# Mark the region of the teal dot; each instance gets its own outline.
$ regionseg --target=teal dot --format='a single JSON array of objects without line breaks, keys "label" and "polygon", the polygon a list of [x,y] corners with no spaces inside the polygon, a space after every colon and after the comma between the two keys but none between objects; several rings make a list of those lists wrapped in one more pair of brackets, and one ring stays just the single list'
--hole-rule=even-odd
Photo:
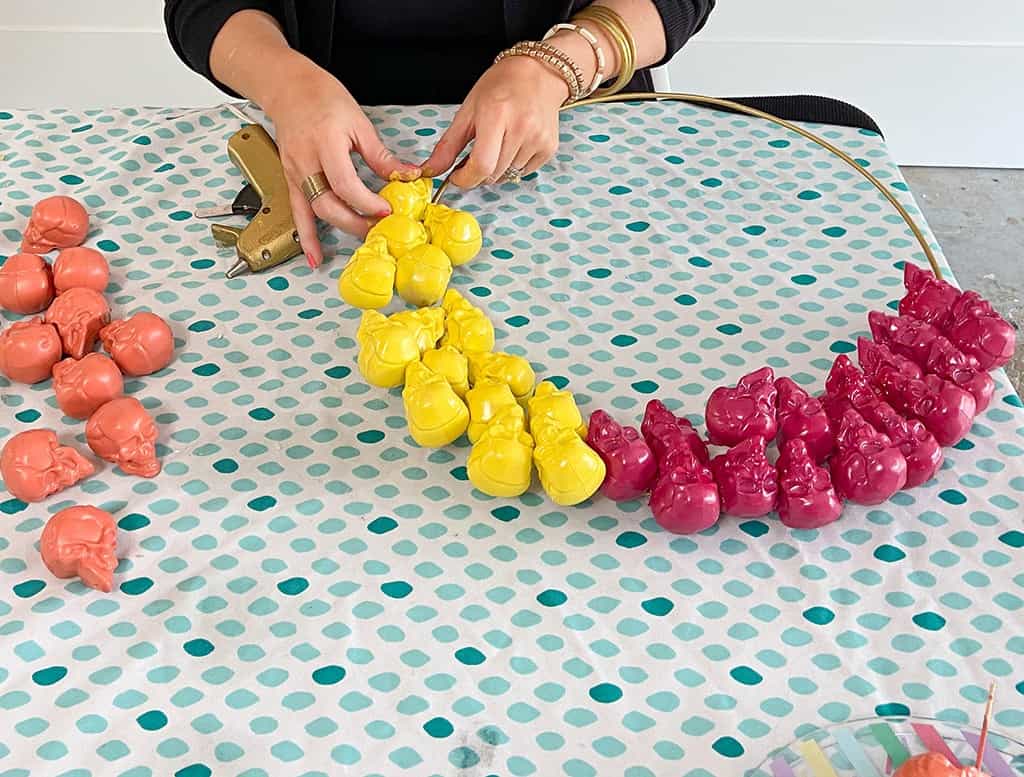
[{"label": "teal dot", "polygon": [[999,540],[1010,547],[1016,548],[1020,548],[1024,547],[1024,533],[1017,530],[1011,530],[999,536]]},{"label": "teal dot", "polygon": [[504,259],[511,259],[513,256],[512,252],[505,249],[497,249],[492,251],[492,255],[497,258]]},{"label": "teal dot", "polygon": [[117,252],[120,248],[119,244],[109,239],[99,240],[96,247],[106,252]]},{"label": "teal dot", "polygon": [[760,537],[769,532],[769,526],[762,521],[749,520],[740,524],[739,528],[745,533],[755,538]]},{"label": "teal dot", "polygon": [[200,333],[207,331],[215,327],[215,323],[213,321],[205,320],[200,320],[195,322],[188,327],[189,331]]},{"label": "teal dot", "polygon": [[389,517],[382,516],[375,519],[368,524],[367,527],[369,531],[375,534],[383,534],[396,528],[398,524],[395,520]]},{"label": "teal dot", "polygon": [[807,201],[819,199],[822,195],[818,192],[813,190],[804,190],[797,195],[798,199]]},{"label": "teal dot", "polygon": [[424,731],[433,738],[445,738],[451,735],[454,731],[454,727],[446,718],[440,717],[435,717],[426,722],[423,726]]},{"label": "teal dot", "polygon": [[738,666],[730,671],[730,675],[738,682],[745,685],[757,685],[763,681],[763,676],[749,666]]},{"label": "teal dot", "polygon": [[689,294],[682,294],[674,298],[677,303],[681,305],[687,306],[691,306],[696,304],[697,300],[695,297]]},{"label": "teal dot", "polygon": [[607,268],[595,268],[588,270],[587,274],[591,277],[597,279],[602,279],[606,278],[610,276],[612,271]]},{"label": "teal dot", "polygon": [[827,608],[819,606],[815,606],[804,611],[803,616],[808,621],[817,625],[826,625],[835,619],[835,615],[833,611]]},{"label": "teal dot", "polygon": [[68,673],[68,669],[63,666],[52,666],[37,671],[32,674],[32,678],[35,683],[41,686],[47,686],[54,685],[65,677]]},{"label": "teal dot", "polygon": [[671,612],[674,607],[674,603],[669,599],[662,597],[656,597],[642,602],[641,607],[648,613],[655,616],[663,616]]},{"label": "teal dot", "polygon": [[937,613],[931,612],[924,612],[913,616],[914,623],[920,627],[929,631],[937,631],[942,629],[946,624],[946,619]]},{"label": "teal dot", "polygon": [[637,342],[637,338],[631,335],[619,334],[611,339],[612,344],[619,347],[625,347],[633,345]]},{"label": "teal dot", "polygon": [[517,519],[521,512],[516,508],[512,506],[502,506],[491,511],[494,517],[504,522],[508,522]]},{"label": "teal dot", "polygon": [[60,177],[60,179],[63,183],[71,185],[77,185],[83,183],[83,179],[79,176],[72,174],[67,174]]},{"label": "teal dot", "polygon": [[712,745],[712,748],[722,756],[730,758],[737,758],[743,755],[745,751],[740,742],[730,736],[719,737]]},{"label": "teal dot", "polygon": [[625,531],[616,540],[616,544],[625,548],[633,548],[641,546],[647,542],[646,536],[637,532],[631,531]]},{"label": "teal dot", "polygon": [[783,139],[776,140],[770,141],[768,145],[774,148],[786,148],[790,146],[790,141]]},{"label": "teal dot", "polygon": [[37,579],[33,579],[14,585],[12,591],[20,598],[30,598],[44,589],[46,585],[45,581]]},{"label": "teal dot", "polygon": [[326,665],[313,671],[312,675],[313,681],[320,685],[332,685],[341,681],[346,675],[346,670],[342,667],[338,665]]},{"label": "teal dot", "polygon": [[282,291],[289,288],[289,281],[285,278],[280,276],[276,276],[268,279],[267,284],[271,289],[278,291]]},{"label": "teal dot", "polygon": [[151,145],[151,140],[148,136],[144,135],[140,135],[133,140],[134,143],[140,145]]},{"label": "teal dot", "polygon": [[12,498],[0,503],[0,512],[7,514],[14,514],[26,509],[28,504],[20,500]]},{"label": "teal dot", "polygon": [[16,419],[24,423],[30,423],[36,421],[41,415],[36,409],[28,409],[15,414]]},{"label": "teal dot", "polygon": [[469,290],[474,296],[483,298],[488,296],[492,293],[490,289],[486,287],[478,286],[477,287],[473,287]]},{"label": "teal dot", "polygon": [[[214,261],[210,259],[200,259],[192,262],[191,265],[194,269],[201,270],[209,269],[215,265]],[[206,331],[204,330],[193,330],[196,331]]]},{"label": "teal dot", "polygon": [[541,605],[549,607],[554,607],[562,605],[567,601],[567,597],[565,593],[556,589],[548,589],[537,595],[536,599]]},{"label": "teal dot", "polygon": [[590,697],[595,701],[599,703],[612,703],[618,701],[623,695],[622,691],[617,685],[610,683],[602,683],[592,687],[589,692]]},{"label": "teal dot", "polygon": [[830,351],[837,354],[841,354],[850,353],[856,350],[856,346],[847,341],[837,340],[830,345]]},{"label": "teal dot", "polygon": [[521,327],[529,323],[529,318],[521,315],[517,315],[507,318],[505,321],[508,325],[517,328]]},{"label": "teal dot", "polygon": [[465,647],[455,651],[455,658],[461,663],[465,665],[474,666],[481,664],[485,661],[485,657],[483,653],[474,647]]},{"label": "teal dot", "polygon": [[162,711],[156,710],[151,710],[137,717],[137,721],[140,727],[148,731],[154,731],[162,728],[167,725],[168,720],[167,716]]},{"label": "teal dot", "polygon": [[903,559],[907,556],[903,551],[896,547],[888,544],[883,544],[874,551],[874,557],[880,561],[889,562],[895,562]]},{"label": "teal dot", "polygon": [[719,178],[710,177],[701,181],[701,185],[710,188],[716,188],[722,186],[723,183]]},{"label": "teal dot", "polygon": [[140,595],[150,589],[153,585],[154,581],[146,576],[134,579],[125,581],[121,583],[120,590],[129,595]]},{"label": "teal dot", "polygon": [[644,394],[651,394],[657,391],[660,387],[656,382],[649,380],[643,380],[631,384],[632,388],[639,393]]},{"label": "teal dot", "polygon": [[696,257],[691,257],[688,261],[691,265],[702,268],[706,268],[711,266],[711,262],[703,257],[695,256]]},{"label": "teal dot", "polygon": [[385,433],[379,430],[367,430],[357,434],[357,439],[361,442],[369,444],[377,443],[384,439]]},{"label": "teal dot", "polygon": [[183,647],[186,653],[195,657],[204,657],[214,651],[214,645],[209,641],[204,638],[197,638],[184,643]]},{"label": "teal dot", "polygon": [[150,525],[150,520],[146,516],[135,513],[124,516],[118,523],[119,528],[128,531],[136,530],[144,527]]},{"label": "teal dot", "polygon": [[182,221],[190,219],[192,214],[187,211],[176,211],[169,214],[169,218],[174,221]]},{"label": "teal dot", "polygon": [[651,225],[647,222],[643,221],[637,221],[626,224],[626,229],[633,232],[638,233],[646,231]]},{"label": "teal dot", "polygon": [[258,497],[248,502],[248,507],[253,510],[262,511],[269,509],[277,504],[276,498],[268,495]]},{"label": "teal dot", "polygon": [[351,368],[346,366],[338,365],[325,370],[325,375],[332,378],[337,379],[344,378],[351,374]]},{"label": "teal dot", "polygon": [[877,705],[875,709],[875,714],[880,717],[905,717],[910,715],[910,709],[906,704],[892,702]]},{"label": "teal dot", "polygon": [[174,777],[211,777],[212,772],[205,764],[196,763],[185,767],[175,773]]},{"label": "teal dot", "polygon": [[238,470],[239,466],[235,459],[225,458],[214,462],[213,467],[217,472],[224,474],[231,474]]},{"label": "teal dot", "polygon": [[632,189],[628,187],[620,185],[616,185],[609,188],[609,193],[617,195],[627,194],[632,192]]},{"label": "teal dot", "polygon": [[847,233],[846,229],[837,226],[835,227],[830,227],[823,230],[823,234],[829,237],[837,238],[842,237]]},{"label": "teal dot", "polygon": [[404,581],[393,581],[381,585],[381,591],[387,596],[394,599],[402,599],[409,595],[413,589],[409,583]]},{"label": "teal dot", "polygon": [[468,469],[464,466],[458,466],[460,467],[453,468],[450,473],[454,479],[464,482],[468,480]]},{"label": "teal dot", "polygon": [[941,492],[940,491],[939,498],[951,505],[957,506],[962,505],[967,502],[967,497],[959,491],[954,489],[948,489]]},{"label": "teal dot", "polygon": [[717,331],[727,335],[734,335],[743,331],[741,327],[735,324],[727,323],[716,327]]},{"label": "teal dot", "polygon": [[216,374],[220,371],[220,367],[218,365],[211,363],[207,363],[197,366],[192,370],[194,374],[206,377]]},{"label": "teal dot", "polygon": [[255,420],[264,421],[274,418],[274,413],[266,407],[259,407],[249,411],[249,416]]},{"label": "teal dot", "polygon": [[549,224],[557,228],[569,227],[572,223],[571,219],[563,218],[550,219]]},{"label": "teal dot", "polygon": [[300,577],[294,577],[280,582],[277,586],[280,592],[286,595],[292,596],[300,594],[306,590],[309,586],[309,582],[306,578]]},{"label": "teal dot", "polygon": [[806,286],[811,285],[817,282],[816,276],[808,274],[799,274],[792,277],[791,279],[796,285]]}]

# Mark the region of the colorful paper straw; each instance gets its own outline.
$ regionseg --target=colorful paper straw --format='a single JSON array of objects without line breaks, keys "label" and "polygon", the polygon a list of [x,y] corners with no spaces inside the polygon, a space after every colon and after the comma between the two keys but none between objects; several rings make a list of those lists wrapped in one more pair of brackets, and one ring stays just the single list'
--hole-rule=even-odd
[{"label": "colorful paper straw", "polygon": [[932,726],[928,724],[918,723],[913,723],[912,726],[915,732],[925,746],[929,751],[944,755],[949,762],[955,767],[962,768],[962,764],[949,747],[940,733]]},{"label": "colorful paper straw", "polygon": [[882,777],[877,767],[872,763],[862,745],[858,742],[850,729],[846,728],[840,728],[835,731],[834,735],[839,748],[850,762],[859,777]]},{"label": "colorful paper straw", "polygon": [[804,741],[799,744],[799,748],[805,761],[811,769],[813,777],[838,777],[825,754],[817,743],[813,741]]},{"label": "colorful paper straw", "polygon": [[797,777],[791,766],[787,763],[783,757],[780,756],[773,760],[771,767],[774,777]]},{"label": "colorful paper straw", "polygon": [[871,725],[871,730],[877,740],[885,750],[892,762],[893,767],[897,768],[903,764],[910,756],[909,752],[902,742],[899,741],[891,727],[887,723],[882,722]]},{"label": "colorful paper straw", "polygon": [[[988,742],[985,747],[985,751],[983,755],[983,763],[985,768],[992,777],[1018,777],[1017,773],[1013,771],[1009,765],[996,749]],[[977,752],[980,743],[980,737],[976,734],[969,731],[962,731],[964,738]]]}]

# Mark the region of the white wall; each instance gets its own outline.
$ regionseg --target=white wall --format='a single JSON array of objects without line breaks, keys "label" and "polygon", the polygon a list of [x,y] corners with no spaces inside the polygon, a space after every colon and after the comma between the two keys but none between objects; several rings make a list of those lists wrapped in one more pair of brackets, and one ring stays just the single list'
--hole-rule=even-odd
[{"label": "white wall", "polygon": [[[872,114],[883,128],[900,163],[1024,167],[1024,0],[798,0],[721,0],[706,29],[670,67],[672,87],[721,96],[796,93],[825,94],[850,101]],[[190,106],[221,101],[220,93],[184,68],[176,59],[163,34],[162,0],[0,0],[0,107],[151,105]]]}]

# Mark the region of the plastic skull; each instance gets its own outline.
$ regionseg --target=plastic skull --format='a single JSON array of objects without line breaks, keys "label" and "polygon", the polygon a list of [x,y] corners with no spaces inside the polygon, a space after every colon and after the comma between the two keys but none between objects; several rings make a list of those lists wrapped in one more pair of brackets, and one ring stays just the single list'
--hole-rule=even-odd
[{"label": "plastic skull", "polygon": [[84,585],[106,593],[111,592],[114,572],[117,565],[116,550],[117,529],[113,517],[107,512],[92,506],[76,506],[62,510],[51,517],[44,528],[40,539],[40,552],[44,563],[51,573],[61,579],[79,577]]},{"label": "plastic skull", "polygon": [[407,216],[396,214],[392,214],[382,219],[370,229],[367,235],[367,239],[377,236],[383,236],[387,242],[388,251],[396,260],[401,258],[412,249],[428,242],[427,232],[423,224]]},{"label": "plastic skull", "polygon": [[115,320],[100,330],[99,336],[105,349],[124,373],[131,376],[144,376],[159,371],[169,364],[173,355],[174,341],[171,329],[161,317],[149,312],[141,312],[123,320]]},{"label": "plastic skull", "polygon": [[495,338],[493,324],[481,310],[470,303],[455,289],[449,289],[445,294],[442,301],[442,309],[446,312],[445,333],[441,341],[441,345],[451,345],[466,354],[488,352],[494,348]]},{"label": "plastic skull", "polygon": [[604,495],[615,501],[626,501],[638,498],[652,487],[658,471],[658,464],[647,442],[634,427],[619,425],[606,411],[598,410],[591,414],[588,425],[587,442],[601,457],[605,463],[607,475],[601,489]]},{"label": "plastic skull", "polygon": [[996,312],[988,302],[975,292],[968,291],[952,307],[946,329],[948,335],[953,344],[976,359],[982,368],[989,370],[1004,366],[1012,359],[1016,346],[1016,329]]},{"label": "plastic skull", "polygon": [[441,204],[431,204],[426,206],[424,222],[430,234],[432,244],[438,247],[446,253],[455,267],[474,259],[482,246],[482,233],[478,221],[469,212],[453,209]]},{"label": "plastic skull", "polygon": [[899,313],[939,326],[947,317],[952,306],[961,296],[960,290],[945,281],[937,279],[932,272],[907,262],[904,267],[904,285],[908,293],[899,301]]},{"label": "plastic skull", "polygon": [[433,372],[418,360],[408,365],[402,397],[411,437],[422,447],[442,447],[453,442],[466,431],[469,421],[469,412],[466,405],[443,377]]},{"label": "plastic skull", "polygon": [[29,253],[18,253],[8,257],[0,268],[0,307],[18,314],[30,314],[42,311],[49,305],[54,296],[54,282],[49,265],[39,256]]},{"label": "plastic skull", "polygon": [[654,453],[661,470],[667,471],[674,466],[672,460],[678,451],[685,451],[693,455],[702,464],[707,465],[711,462],[707,446],[689,420],[675,415],[659,400],[650,400],[647,404],[641,426],[641,432]]},{"label": "plastic skull", "polygon": [[975,358],[964,353],[944,337],[938,337],[933,343],[925,366],[928,371],[957,385],[971,393],[976,403],[976,412],[980,414],[989,407],[995,391],[995,382],[991,375],[982,369]]},{"label": "plastic skull", "polygon": [[470,441],[474,443],[481,437],[492,420],[507,410],[514,408],[522,415],[522,410],[507,384],[501,381],[492,379],[485,379],[475,383],[473,387],[466,392],[465,399],[469,409],[470,419],[467,430],[467,435]]},{"label": "plastic skull", "polygon": [[738,517],[761,517],[775,509],[778,489],[776,469],[767,458],[765,451],[766,444],[763,437],[755,435],[747,438],[725,453],[714,458],[711,465],[719,490],[723,512]]},{"label": "plastic skull", "polygon": [[441,299],[447,288],[452,272],[452,263],[443,250],[435,245],[426,244],[414,247],[397,260],[395,279],[395,288],[401,298],[410,304],[420,308],[436,303]]},{"label": "plastic skull", "polygon": [[829,471],[815,463],[804,440],[795,437],[784,444],[776,465],[779,483],[777,511],[783,524],[791,528],[802,529],[819,528],[838,519],[842,511],[842,504],[832,484]]},{"label": "plastic skull", "polygon": [[679,534],[688,534],[706,530],[717,523],[721,515],[721,502],[718,489],[708,465],[700,460],[690,449],[682,448],[672,454],[672,467],[659,472],[658,478],[652,490],[649,505],[656,522],[668,531]]},{"label": "plastic skull", "polygon": [[[506,383],[520,403],[524,403],[533,395],[536,375],[528,360],[523,357],[503,352],[491,353],[468,353],[470,381],[473,384],[488,378]],[[554,389],[553,384],[548,384],[549,388]]]},{"label": "plastic skull", "polygon": [[392,180],[381,189],[379,195],[390,204],[393,213],[405,216],[418,221],[423,219],[425,209],[429,203],[433,188],[433,182],[431,178],[422,178],[412,181]]},{"label": "plastic skull", "polygon": [[62,345],[55,327],[38,319],[17,322],[0,332],[0,372],[13,381],[32,384],[43,381],[50,377],[53,366],[61,359]]},{"label": "plastic skull", "polygon": [[899,448],[907,462],[907,481],[905,487],[910,488],[923,484],[935,476],[941,467],[944,456],[941,446],[920,420],[914,419],[907,419],[895,411],[887,402],[880,401],[860,411],[862,415],[875,429],[884,434]]},{"label": "plastic skull", "polygon": [[839,422],[836,437],[836,451],[829,461],[829,465],[833,483],[837,493],[841,497],[861,505],[876,505],[886,501],[905,486],[907,477],[907,463],[902,453],[887,436],[877,431],[854,410],[848,409]]},{"label": "plastic skull", "polygon": [[44,316],[45,321],[56,326],[66,355],[79,359],[92,350],[101,329],[109,323],[110,317],[109,307],[103,295],[93,289],[85,288],[74,288],[58,296],[51,305]]},{"label": "plastic skull", "polygon": [[790,378],[784,377],[777,380],[775,384],[778,392],[778,444],[781,449],[788,440],[800,439],[804,442],[815,461],[823,462],[832,450],[833,442],[831,427],[828,417],[820,401],[811,397]]},{"label": "plastic skull", "polygon": [[346,303],[360,309],[380,309],[389,304],[393,296],[396,270],[396,260],[388,251],[386,238],[380,235],[367,238],[363,245],[356,249],[340,275],[338,283],[339,294]]},{"label": "plastic skull", "polygon": [[34,207],[23,235],[22,251],[37,254],[46,253],[56,248],[66,248],[80,245],[84,240],[88,232],[88,216],[83,206],[72,198],[65,196],[54,196],[39,201]]},{"label": "plastic skull", "polygon": [[879,344],[887,346],[893,351],[910,359],[919,365],[925,364],[933,342],[942,332],[932,324],[907,316],[892,316],[879,311],[871,311],[868,316],[869,324],[873,339]]},{"label": "plastic skull", "polygon": [[710,394],[705,411],[705,420],[708,431],[708,438],[713,444],[731,446],[753,436],[761,436],[767,441],[774,439],[777,430],[776,413],[776,392],[773,370],[769,367],[765,367],[741,377],[735,387],[718,387]]},{"label": "plastic skull", "polygon": [[86,419],[101,406],[123,394],[123,379],[121,371],[115,363],[105,355],[97,353],[90,353],[80,360],[68,358],[57,363],[53,369],[53,386],[59,407],[68,416],[78,419]]},{"label": "plastic skull", "polygon": [[54,432],[47,429],[37,429],[19,433],[9,439],[0,453],[0,474],[11,494],[24,502],[37,502],[90,476],[94,471],[94,466],[74,448],[60,445]]},{"label": "plastic skull", "polygon": [[131,397],[122,397],[108,402],[92,414],[86,426],[86,438],[91,449],[100,457],[116,464],[126,473],[148,478],[154,477],[160,472],[161,466],[155,451],[158,430],[156,424],[139,401]]},{"label": "plastic skull", "polygon": [[[870,378],[880,366],[885,365],[893,367],[908,377],[914,379],[921,379],[925,373],[918,364],[895,349],[891,349],[883,344],[867,338],[859,337],[857,344],[858,363],[866,375]],[[938,335],[932,345],[937,341],[944,338]]]},{"label": "plastic skull", "polygon": [[392,321],[377,311],[367,310],[363,314],[357,333],[357,341],[360,347],[357,363],[361,374],[368,383],[383,388],[392,388],[402,385],[407,366],[420,358],[421,351],[417,342],[416,333],[409,327],[399,321]]},{"label": "plastic skull", "polygon": [[468,363],[466,357],[452,346],[443,346],[439,348],[430,348],[424,351],[422,358],[423,363],[433,371],[445,378],[459,397],[465,397],[469,389],[468,370]]},{"label": "plastic skull", "polygon": [[433,307],[414,310],[408,310],[395,313],[388,317],[389,321],[402,324],[409,328],[414,334],[418,347],[421,352],[434,348],[443,334],[445,317],[444,311],[440,308]]},{"label": "plastic skull", "polygon": [[604,462],[597,453],[584,442],[575,430],[560,426],[556,420],[544,416],[539,423],[530,423],[535,441],[534,460],[543,489],[557,505],[568,506],[577,504],[591,497],[600,487],[604,480],[606,473]]},{"label": "plastic skull", "polygon": [[53,272],[54,285],[58,294],[77,287],[91,288],[101,293],[105,291],[109,281],[109,266],[104,256],[96,249],[80,246],[62,249],[54,263]]},{"label": "plastic skull", "polygon": [[571,392],[559,389],[549,381],[541,381],[537,386],[535,393],[528,403],[531,428],[535,437],[537,433],[534,427],[541,423],[552,422],[559,427],[573,431],[582,437],[587,436],[587,428]]},{"label": "plastic skull", "polygon": [[529,488],[532,477],[533,440],[525,431],[525,423],[522,409],[513,401],[512,405],[499,414],[486,428],[471,450],[467,463],[467,472],[469,480],[477,489],[491,496],[510,498],[522,494]]}]

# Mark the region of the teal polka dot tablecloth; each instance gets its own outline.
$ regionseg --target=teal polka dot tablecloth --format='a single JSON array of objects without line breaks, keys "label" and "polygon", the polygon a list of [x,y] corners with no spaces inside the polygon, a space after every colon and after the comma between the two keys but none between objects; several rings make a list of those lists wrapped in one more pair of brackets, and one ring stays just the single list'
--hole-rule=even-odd
[{"label": "teal polka dot tablecloth", "polygon": [[[354,241],[325,232],[331,262],[314,272],[299,259],[266,274],[225,280],[232,256],[219,252],[193,208],[230,202],[240,185],[225,148],[240,121],[224,108],[188,113],[160,110],[0,112],[0,254],[13,253],[33,202],[54,192],[77,196],[92,214],[90,240],[110,257],[115,315],[149,308],[170,320],[177,339],[176,360],[160,374],[126,383],[158,420],[164,472],[151,482],[102,466],[96,476],[38,506],[0,497],[0,774],[33,776],[380,775],[738,776],[809,728],[869,715],[907,713],[978,723],[989,681],[1000,683],[996,728],[1019,738],[1024,732],[1023,574],[1024,413],[1002,374],[996,399],[933,481],[875,509],[848,506],[841,521],[820,531],[789,531],[776,520],[724,520],[703,535],[680,537],[660,531],[643,503],[594,502],[558,509],[535,487],[518,500],[489,499],[466,482],[467,443],[440,450],[418,449],[407,434],[399,393],[370,388],[355,370],[357,313],[338,300],[335,281]],[[896,305],[904,260],[924,261],[902,221],[861,177],[798,136],[764,123],[678,104],[596,106],[564,114],[559,157],[523,185],[455,194],[449,201],[478,214],[487,239],[478,259],[457,269],[452,282],[494,319],[501,349],[529,356],[539,375],[574,390],[585,413],[601,407],[635,424],[655,396],[698,422],[710,389],[765,364],[817,391],[832,360],[867,333],[867,312]],[[110,509],[118,522],[121,561],[110,596],[47,575],[35,547],[49,514],[83,501]],[[60,416],[50,387],[0,384],[0,438],[43,424],[84,449],[83,424]],[[373,110],[386,143],[409,158],[424,159],[451,116],[450,108]],[[879,136],[852,129],[818,129],[879,176],[915,214],[914,202]]]}]

